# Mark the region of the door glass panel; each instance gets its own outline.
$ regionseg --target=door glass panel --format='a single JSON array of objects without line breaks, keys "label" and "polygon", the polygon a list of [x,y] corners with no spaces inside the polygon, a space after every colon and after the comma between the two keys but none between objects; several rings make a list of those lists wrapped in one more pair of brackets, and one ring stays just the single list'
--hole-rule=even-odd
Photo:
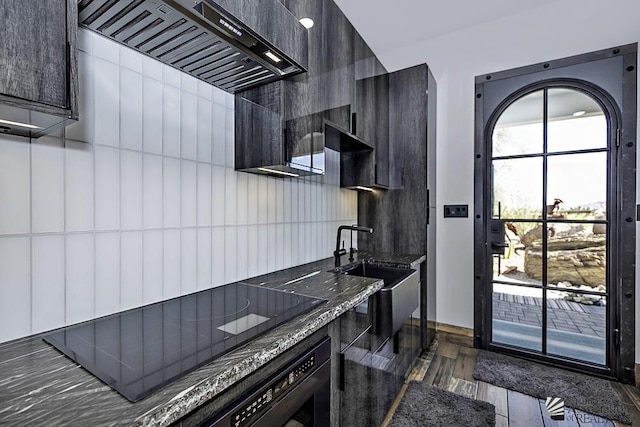
[{"label": "door glass panel", "polygon": [[548,152],[569,151],[603,148],[607,148],[607,122],[603,111],[598,103],[590,96],[576,90],[563,88],[555,88],[548,91],[548,134],[547,138]]},{"label": "door glass panel", "polygon": [[552,156],[548,157],[548,186],[547,213],[549,218],[569,219],[568,214],[574,219],[588,220],[603,219],[606,214],[607,180],[607,153],[603,152]]},{"label": "door glass panel", "polygon": [[555,291],[548,291],[547,298],[547,353],[604,365],[606,361],[606,300],[605,296]]},{"label": "door glass panel", "polygon": [[542,187],[543,160],[541,156],[540,157],[526,158],[496,160],[492,161],[493,175],[493,218],[512,219],[538,219],[541,214],[541,207],[543,194]]},{"label": "door glass panel", "polygon": [[493,299],[492,342],[497,343],[511,345],[538,351],[542,351],[542,289],[493,283]]},{"label": "door glass panel", "polygon": [[574,223],[549,223],[549,237],[547,243],[547,279],[550,286],[561,288],[579,289],[583,291],[589,291],[606,292],[606,271],[607,247],[606,224]]},{"label": "door glass panel", "polygon": [[542,238],[542,224],[533,222],[513,222],[505,221],[505,243],[509,246],[505,248],[504,255],[493,255],[493,280],[510,283],[541,285],[542,267],[540,262],[534,263],[530,262],[526,264],[527,258],[527,247]]},{"label": "door glass panel", "polygon": [[493,157],[511,156],[525,154],[541,153],[543,149],[543,91],[541,90],[527,95],[512,103],[501,115],[497,122],[493,132],[492,141]]}]

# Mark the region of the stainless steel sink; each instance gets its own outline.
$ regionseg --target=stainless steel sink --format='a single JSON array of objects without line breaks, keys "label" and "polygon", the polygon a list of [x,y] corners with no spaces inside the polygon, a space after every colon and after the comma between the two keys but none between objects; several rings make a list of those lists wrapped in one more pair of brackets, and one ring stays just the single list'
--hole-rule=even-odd
[{"label": "stainless steel sink", "polygon": [[336,270],[340,273],[350,275],[380,279],[384,280],[384,286],[376,295],[375,301],[374,320],[377,334],[383,336],[391,336],[401,328],[404,322],[419,305],[419,274],[417,270],[387,266],[372,262],[362,261],[355,264],[347,265]]}]

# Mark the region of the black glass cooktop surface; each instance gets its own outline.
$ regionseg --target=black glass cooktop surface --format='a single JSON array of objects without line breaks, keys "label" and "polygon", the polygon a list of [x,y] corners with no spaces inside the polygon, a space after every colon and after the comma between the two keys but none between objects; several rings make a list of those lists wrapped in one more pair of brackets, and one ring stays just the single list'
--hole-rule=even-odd
[{"label": "black glass cooktop surface", "polygon": [[54,346],[129,400],[135,402],[176,379],[275,327],[319,305],[324,300],[258,286],[236,283],[211,289],[112,315],[62,329],[44,336],[45,341]]}]

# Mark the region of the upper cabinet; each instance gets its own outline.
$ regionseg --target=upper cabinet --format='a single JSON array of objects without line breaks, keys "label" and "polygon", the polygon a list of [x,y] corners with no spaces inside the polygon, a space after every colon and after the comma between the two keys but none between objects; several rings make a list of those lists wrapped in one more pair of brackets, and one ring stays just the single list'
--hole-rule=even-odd
[{"label": "upper cabinet", "polygon": [[307,67],[307,39],[306,28],[277,0],[146,0],[124,1],[102,0],[83,0],[79,3],[80,25],[139,51],[162,62],[231,93],[241,91],[305,71]]},{"label": "upper cabinet", "polygon": [[77,0],[49,0],[36,2],[8,1],[0,3],[0,13],[4,27],[0,33],[0,132],[30,137],[38,137],[58,129],[70,120],[78,120],[77,95],[78,86],[77,73]]},{"label": "upper cabinet", "polygon": [[[335,149],[335,129],[349,134],[352,130],[352,115],[356,108],[356,81],[387,72],[333,0],[284,0],[285,6],[298,18],[311,18],[315,23],[308,31],[308,71],[265,86],[236,93],[236,169],[253,172],[284,176],[324,173],[324,147]],[[366,143],[363,149],[371,151],[371,147]],[[331,134],[328,138],[324,131],[328,128]],[[279,174],[274,170],[288,174]]]},{"label": "upper cabinet", "polygon": [[360,150],[341,153],[341,187],[358,189],[375,187],[383,189],[389,189],[389,75],[385,74],[367,78],[356,81],[356,107],[352,119],[352,131],[355,131],[355,135],[369,144],[374,150]]}]

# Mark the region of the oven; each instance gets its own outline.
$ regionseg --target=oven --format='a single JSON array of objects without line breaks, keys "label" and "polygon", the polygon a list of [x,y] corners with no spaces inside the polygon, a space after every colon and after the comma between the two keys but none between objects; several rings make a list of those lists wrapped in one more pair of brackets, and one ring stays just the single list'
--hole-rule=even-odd
[{"label": "oven", "polygon": [[302,355],[290,363],[283,369],[227,407],[214,417],[201,425],[209,427],[234,427],[257,426],[274,427],[278,426],[297,427],[324,427],[330,425],[330,359],[331,351],[330,338],[327,337]]}]

